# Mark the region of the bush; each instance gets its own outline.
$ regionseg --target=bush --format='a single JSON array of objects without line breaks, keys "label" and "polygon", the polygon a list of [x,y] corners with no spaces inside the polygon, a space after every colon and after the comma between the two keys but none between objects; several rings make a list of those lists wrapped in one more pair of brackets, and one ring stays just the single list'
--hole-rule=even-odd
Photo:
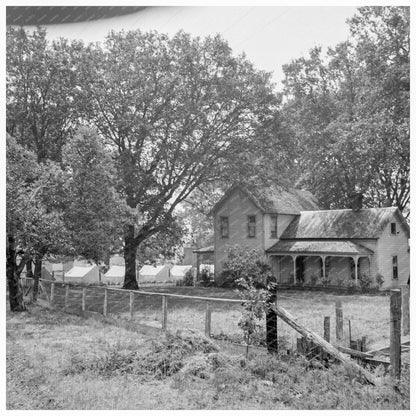
[{"label": "bush", "polygon": [[224,263],[224,268],[218,280],[218,285],[222,287],[238,287],[238,283],[239,279],[244,279],[251,278],[255,287],[259,288],[261,287],[265,288],[270,281],[273,281],[273,277],[271,272],[271,268],[266,257],[264,255],[261,250],[255,249],[248,249],[236,245],[228,249],[227,258]]},{"label": "bush", "polygon": [[187,271],[184,276],[183,283],[184,286],[193,286],[194,279],[193,274],[193,269],[191,269]]},{"label": "bush", "polygon": [[370,277],[367,274],[363,273],[358,278],[359,283],[362,290],[363,291],[367,291],[370,287],[372,283],[372,281]]},{"label": "bush", "polygon": [[203,286],[208,287],[214,285],[214,274],[208,269],[202,269],[200,275],[200,284]]},{"label": "bush", "polygon": [[375,279],[376,283],[376,287],[379,291],[380,290],[385,281],[383,275],[382,275],[379,273],[377,273]]}]

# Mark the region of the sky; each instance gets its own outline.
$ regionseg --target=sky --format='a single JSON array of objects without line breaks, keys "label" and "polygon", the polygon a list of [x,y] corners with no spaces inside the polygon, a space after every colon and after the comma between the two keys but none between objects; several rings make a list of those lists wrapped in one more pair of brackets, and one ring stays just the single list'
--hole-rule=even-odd
[{"label": "sky", "polygon": [[87,42],[103,41],[109,30],[123,30],[140,29],[144,31],[155,30],[172,35],[181,30],[203,37],[220,33],[229,43],[235,54],[245,53],[248,59],[254,63],[258,69],[273,72],[273,79],[279,90],[283,75],[282,66],[301,56],[306,56],[312,47],[319,45],[325,49],[348,39],[349,33],[346,20],[354,15],[356,8],[347,6],[315,6],[311,7],[301,6],[294,7],[284,6],[199,6],[195,7],[185,6],[161,6],[147,8],[133,14],[95,21],[53,25],[47,26],[50,39],[61,37],[73,39],[81,39]]}]

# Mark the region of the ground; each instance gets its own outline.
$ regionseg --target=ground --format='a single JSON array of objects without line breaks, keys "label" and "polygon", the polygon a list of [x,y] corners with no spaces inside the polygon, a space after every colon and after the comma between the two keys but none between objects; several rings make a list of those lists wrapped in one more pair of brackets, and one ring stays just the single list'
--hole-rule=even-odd
[{"label": "ground", "polygon": [[310,365],[303,357],[284,354],[276,358],[260,352],[247,357],[219,347],[214,343],[196,333],[183,332],[176,335],[163,335],[159,329],[136,325],[134,331],[110,324],[104,319],[85,318],[36,306],[23,313],[7,313],[7,409],[377,409],[404,409],[409,408],[408,367],[404,369],[403,382],[394,388],[389,377],[381,377],[379,387],[362,384],[357,376],[336,363],[327,369]]},{"label": "ground", "polygon": [[[408,365],[403,367],[403,382],[394,387],[389,377],[381,377],[379,386],[363,385],[355,374],[336,364],[328,368],[319,368],[308,363],[301,357],[284,353],[276,358],[260,351],[247,358],[231,349],[217,346],[196,332],[189,335],[175,335],[177,323],[173,326],[174,317],[185,317],[185,313],[169,315],[173,335],[163,335],[160,329],[133,321],[127,328],[117,324],[120,320],[116,314],[108,319],[77,316],[33,305],[27,313],[7,313],[7,409],[14,409],[388,409],[409,409]],[[372,312],[369,305],[378,308],[386,302],[385,297],[366,297],[366,302],[353,295],[348,302],[349,308],[359,305],[377,322],[385,319]],[[303,300],[299,291],[288,302],[288,306]],[[146,310],[155,313],[160,303],[153,305],[149,299]],[[198,309],[187,303],[186,310],[189,314]],[[333,298],[328,298],[328,308],[333,309]],[[310,308],[309,313],[301,316],[314,318]],[[303,293],[305,306],[309,295]],[[231,297],[230,292],[223,292],[224,297]],[[316,312],[321,317],[326,308]],[[200,288],[199,295],[209,293]],[[172,303],[174,313],[179,306]],[[221,295],[221,291],[215,291],[216,298]],[[142,317],[144,312],[135,304]],[[300,311],[300,303],[295,308]],[[180,292],[188,291],[184,288]]]}]

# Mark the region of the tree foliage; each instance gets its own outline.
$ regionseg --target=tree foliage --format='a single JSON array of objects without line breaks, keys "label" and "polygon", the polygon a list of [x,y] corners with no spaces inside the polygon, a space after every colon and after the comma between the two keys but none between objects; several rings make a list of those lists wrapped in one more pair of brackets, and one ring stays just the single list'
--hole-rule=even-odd
[{"label": "tree foliage", "polygon": [[50,43],[46,37],[46,30],[40,27],[31,33],[21,28],[8,26],[6,38],[7,101],[6,126],[7,132],[11,135],[21,144],[36,153],[38,162],[48,160],[60,161],[62,147],[66,140],[73,132],[78,115],[77,110],[74,104],[77,99],[77,75],[76,70],[77,52],[83,48],[80,42],[69,42],[63,39]]},{"label": "tree foliage", "polygon": [[128,215],[128,211],[123,202],[119,197],[115,189],[116,183],[114,166],[109,152],[105,148],[101,139],[93,129],[84,127],[77,130],[76,134],[69,140],[63,148],[63,166],[66,176],[65,186],[63,190],[65,197],[65,212],[64,219],[70,238],[73,254],[93,261],[97,263],[109,257],[111,253],[117,251],[121,244],[122,227]]},{"label": "tree foliage", "polygon": [[135,278],[134,253],[143,241],[163,229],[174,220],[174,209],[200,185],[221,178],[245,155],[256,147],[256,134],[260,125],[268,119],[276,102],[268,74],[257,70],[243,57],[233,57],[229,46],[218,36],[201,40],[180,32],[172,38],[155,32],[130,31],[110,34],[104,46],[90,45],[80,65],[80,76],[84,98],[84,116],[95,123],[96,127],[116,153],[116,164],[120,181],[119,188],[129,207],[137,210],[136,222],[125,229],[126,287],[136,287]]},{"label": "tree foliage", "polygon": [[328,208],[344,208],[349,206],[352,194],[359,192],[364,194],[364,203],[368,206],[384,206],[395,205],[407,213],[409,202],[409,85],[409,7],[363,7],[349,22],[352,39],[329,49],[325,55],[321,48],[313,48],[308,58],[300,58],[285,66],[284,96],[285,100],[283,115],[292,132],[298,151],[299,165],[303,167],[301,182],[307,185]]}]

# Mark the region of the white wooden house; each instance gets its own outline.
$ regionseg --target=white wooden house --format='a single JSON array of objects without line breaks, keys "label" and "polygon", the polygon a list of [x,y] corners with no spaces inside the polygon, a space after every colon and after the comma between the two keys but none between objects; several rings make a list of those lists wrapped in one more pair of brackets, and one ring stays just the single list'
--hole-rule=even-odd
[{"label": "white wooden house", "polygon": [[265,189],[249,189],[239,185],[230,188],[213,209],[215,242],[214,247],[216,276],[222,271],[227,252],[227,247],[238,245],[249,248],[260,248],[269,258],[273,272],[278,282],[288,284],[329,281],[329,284],[351,284],[358,285],[358,280],[361,275],[366,275],[375,283],[377,275],[382,276],[384,283],[383,288],[400,287],[408,282],[410,271],[409,236],[410,232],[408,224],[399,210],[395,207],[362,209],[358,204],[355,209],[335,210],[320,210],[315,198],[308,192],[296,190],[282,190],[274,187]]}]

